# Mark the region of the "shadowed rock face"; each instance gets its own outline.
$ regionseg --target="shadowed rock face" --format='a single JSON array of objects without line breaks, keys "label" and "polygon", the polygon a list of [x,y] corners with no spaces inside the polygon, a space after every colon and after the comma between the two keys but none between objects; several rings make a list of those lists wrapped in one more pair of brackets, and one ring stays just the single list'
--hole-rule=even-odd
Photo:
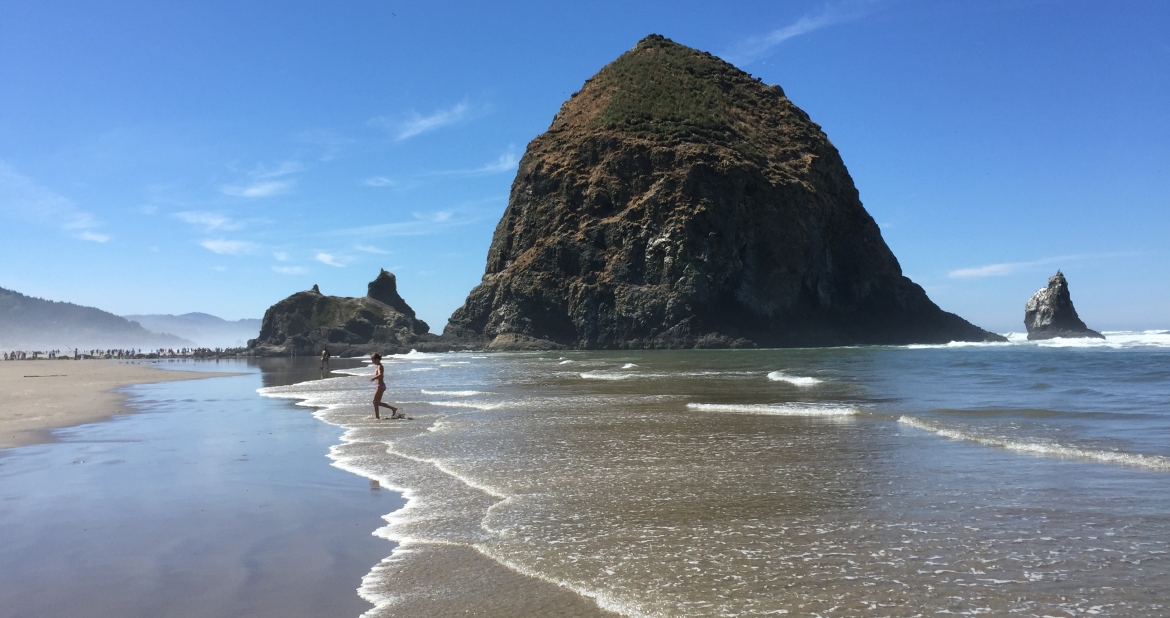
[{"label": "shadowed rock face", "polygon": [[390,353],[407,352],[413,347],[422,347],[438,338],[428,333],[428,324],[415,318],[415,313],[397,293],[395,275],[384,270],[369,284],[367,297],[353,298],[322,295],[317,285],[310,290],[294,294],[270,307],[265,313],[258,338],[249,341],[249,348],[259,355],[316,355],[326,348],[333,354],[352,355],[376,351]]},{"label": "shadowed rock face", "polygon": [[719,59],[653,35],[603,69],[563,105],[548,131],[531,142],[521,161],[506,210],[495,231],[482,281],[450,319],[443,337],[499,348],[573,347],[586,349],[787,346],[930,343],[1003,339],[935,306],[920,287],[906,278],[861,201],[840,156],[818,125],[786,98],[781,88],[764,84]]},{"label": "shadowed rock face", "polygon": [[1026,303],[1024,320],[1029,340],[1039,340],[1057,338],[1105,338],[1098,332],[1087,328],[1086,324],[1080,319],[1072,303],[1067,281],[1059,269],[1049,280],[1047,287],[1040,289]]},{"label": "shadowed rock face", "polygon": [[381,268],[377,278],[368,285],[367,297],[381,302],[407,317],[414,318],[416,313],[397,292],[395,275]]}]

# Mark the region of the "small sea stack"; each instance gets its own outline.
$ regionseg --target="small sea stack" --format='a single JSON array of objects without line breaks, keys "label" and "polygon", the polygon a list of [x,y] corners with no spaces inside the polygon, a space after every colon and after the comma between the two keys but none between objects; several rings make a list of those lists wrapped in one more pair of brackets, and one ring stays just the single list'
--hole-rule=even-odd
[{"label": "small sea stack", "polygon": [[775,85],[768,85],[716,57],[653,34],[604,68],[565,102],[545,133],[532,140],[521,160],[507,207],[494,233],[483,279],[449,320],[443,338],[492,349],[604,349],[790,347],[1003,340],[934,305],[922,288],[905,276],[872,217],[867,213],[840,155],[823,131]]},{"label": "small sea stack", "polygon": [[1105,338],[1099,332],[1089,329],[1079,317],[1071,299],[1067,281],[1062,272],[1058,270],[1055,275],[1049,278],[1047,287],[1039,289],[1026,303],[1024,320],[1029,340],[1042,340],[1056,338]]},{"label": "small sea stack", "polygon": [[367,296],[354,298],[323,295],[317,285],[306,291],[296,293],[278,302],[265,312],[258,338],[249,341],[249,348],[255,355],[317,355],[324,349],[335,355],[353,355],[373,352],[388,353],[408,352],[412,348],[422,349],[434,344],[438,337],[429,333],[429,325],[415,317],[415,312],[398,293],[395,275],[383,269],[369,285]]}]

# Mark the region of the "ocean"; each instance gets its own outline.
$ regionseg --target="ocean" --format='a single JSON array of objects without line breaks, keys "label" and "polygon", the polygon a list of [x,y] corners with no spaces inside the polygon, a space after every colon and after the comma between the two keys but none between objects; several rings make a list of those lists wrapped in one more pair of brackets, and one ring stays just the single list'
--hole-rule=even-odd
[{"label": "ocean", "polygon": [[1170,331],[1106,332],[1107,340],[1029,341],[1015,333],[1006,344],[759,350],[408,354],[386,358],[387,401],[401,406],[413,420],[373,420],[369,366],[335,372],[335,378],[260,389],[266,396],[297,399],[322,420],[345,429],[340,442],[329,450],[335,466],[404,493],[408,505],[387,515],[378,535],[398,545],[365,576],[358,594],[376,606],[365,616],[450,615],[455,607],[481,615],[545,615],[557,602],[527,599],[519,580],[539,582],[584,603],[580,615],[667,616],[779,616],[974,614],[1164,616],[1170,608]]}]

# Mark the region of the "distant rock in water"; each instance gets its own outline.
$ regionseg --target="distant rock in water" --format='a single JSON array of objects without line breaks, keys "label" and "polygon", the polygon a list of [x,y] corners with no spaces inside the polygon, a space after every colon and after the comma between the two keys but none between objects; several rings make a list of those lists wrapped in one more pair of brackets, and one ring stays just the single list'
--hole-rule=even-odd
[{"label": "distant rock in water", "polygon": [[383,269],[377,278],[369,284],[367,297],[352,298],[322,295],[317,284],[310,290],[296,293],[275,304],[266,311],[260,329],[259,337],[248,342],[249,348],[258,355],[317,355],[325,348],[335,355],[353,355],[373,352],[390,353],[408,352],[411,348],[434,349],[438,338],[430,333],[428,325],[415,317],[415,312],[397,292],[395,276]]},{"label": "distant rock in water", "polygon": [[145,350],[196,347],[192,341],[167,333],[152,332],[138,323],[96,308],[30,297],[15,291],[0,288],[0,349],[31,351],[35,350],[110,349],[140,348]]},{"label": "distant rock in water", "polygon": [[443,338],[500,349],[565,347],[586,349],[796,346],[929,343],[1003,340],[936,306],[919,286],[903,276],[899,264],[864,207],[840,156],[818,125],[788,99],[779,86],[768,86],[720,59],[652,35],[600,71],[562,106],[547,132],[531,141],[520,163],[507,208],[494,233],[483,279],[449,320]]},{"label": "distant rock in water", "polygon": [[1079,317],[1072,302],[1066,278],[1059,269],[1049,280],[1047,287],[1038,290],[1026,303],[1024,320],[1029,340],[1040,340],[1056,338],[1105,338],[1099,332],[1089,329]]}]

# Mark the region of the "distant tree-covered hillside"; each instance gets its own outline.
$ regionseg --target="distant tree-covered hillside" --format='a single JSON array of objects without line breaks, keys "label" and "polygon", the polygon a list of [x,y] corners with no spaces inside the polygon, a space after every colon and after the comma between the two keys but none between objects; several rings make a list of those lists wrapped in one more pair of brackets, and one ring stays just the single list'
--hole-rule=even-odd
[{"label": "distant tree-covered hillside", "polygon": [[123,348],[140,348],[144,349],[194,347],[191,341],[169,334],[151,332],[137,323],[99,309],[63,302],[59,302],[30,297],[14,291],[0,288],[0,349],[5,350]]},{"label": "distant tree-covered hillside", "polygon": [[157,314],[125,315],[124,318],[137,322],[152,331],[171,333],[194,342],[199,346],[216,348],[245,347],[249,339],[253,339],[258,336],[261,326],[261,319],[245,319],[230,321],[204,313],[188,313],[180,315]]}]

